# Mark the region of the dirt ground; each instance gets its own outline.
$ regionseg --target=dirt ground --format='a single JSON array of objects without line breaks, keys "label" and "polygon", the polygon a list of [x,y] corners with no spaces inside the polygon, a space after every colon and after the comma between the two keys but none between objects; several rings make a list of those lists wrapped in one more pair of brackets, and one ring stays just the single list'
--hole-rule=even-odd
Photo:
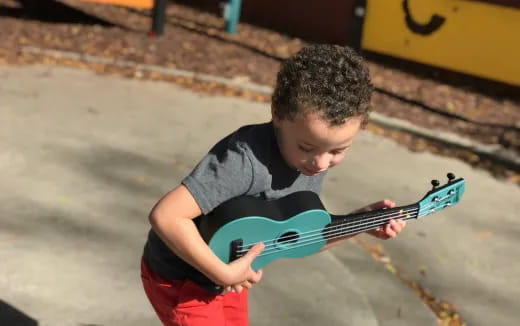
[{"label": "dirt ground", "polygon": [[[259,101],[269,101],[268,97],[220,85],[182,78],[173,78],[154,73],[137,73],[133,68],[121,69],[108,65],[90,64],[77,60],[62,60],[24,51],[26,47],[60,50],[194,71],[272,86],[281,61],[300,49],[306,42],[302,40],[259,27],[241,23],[237,35],[225,33],[223,20],[216,15],[173,3],[169,3],[164,36],[153,38],[149,36],[151,20],[149,11],[70,0],[50,1],[0,0],[0,64],[26,64],[41,63],[67,65],[89,68],[102,73],[116,73],[135,78],[146,78],[167,80],[201,92],[246,97]],[[520,153],[520,88],[481,80],[446,71],[435,70],[424,66],[390,59],[371,53],[364,53],[376,90],[373,97],[373,107],[376,112],[410,121],[418,126],[452,132],[488,144],[498,144],[511,151]],[[520,172],[518,168],[505,165],[464,150],[449,147],[402,132],[386,129],[371,123],[369,130],[386,135],[414,150],[426,150],[445,155],[457,157],[475,166],[487,169],[497,176],[520,184]]]}]

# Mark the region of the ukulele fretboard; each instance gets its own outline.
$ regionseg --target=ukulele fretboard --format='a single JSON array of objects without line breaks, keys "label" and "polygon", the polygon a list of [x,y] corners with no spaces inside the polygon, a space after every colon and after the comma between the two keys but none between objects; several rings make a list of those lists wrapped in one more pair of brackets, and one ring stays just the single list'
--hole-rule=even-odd
[{"label": "ukulele fretboard", "polygon": [[419,213],[419,204],[412,204],[414,205],[403,206],[370,212],[358,213],[339,216],[335,215],[331,215],[332,219],[332,223],[331,223],[323,229],[323,234],[325,238],[329,239],[371,230],[386,225],[390,219],[401,219],[406,220],[418,217]]}]

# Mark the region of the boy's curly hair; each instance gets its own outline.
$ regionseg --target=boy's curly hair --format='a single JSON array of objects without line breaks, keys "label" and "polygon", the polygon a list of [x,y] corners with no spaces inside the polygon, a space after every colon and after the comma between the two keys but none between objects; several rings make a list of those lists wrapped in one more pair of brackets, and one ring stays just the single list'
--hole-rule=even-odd
[{"label": "boy's curly hair", "polygon": [[367,122],[370,109],[370,99],[372,87],[368,70],[364,65],[362,57],[351,48],[337,45],[317,44],[305,47],[283,63],[277,77],[277,83],[272,98],[273,111],[277,118],[293,120],[303,110],[310,110],[318,113],[333,126],[341,124],[350,117],[359,116],[363,117],[363,126]]}]

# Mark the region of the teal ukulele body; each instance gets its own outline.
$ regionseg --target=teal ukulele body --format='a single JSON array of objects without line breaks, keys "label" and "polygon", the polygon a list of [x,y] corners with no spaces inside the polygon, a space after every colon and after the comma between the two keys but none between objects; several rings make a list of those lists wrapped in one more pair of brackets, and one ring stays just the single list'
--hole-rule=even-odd
[{"label": "teal ukulele body", "polygon": [[411,205],[375,211],[338,216],[328,213],[317,194],[309,191],[297,192],[277,200],[269,201],[244,196],[235,198],[220,205],[209,214],[200,218],[199,231],[214,253],[223,261],[228,263],[244,255],[255,244],[262,241],[265,245],[265,250],[253,261],[252,268],[257,271],[278,258],[296,258],[308,256],[319,251],[329,240],[377,228],[387,224],[390,219],[409,219],[422,217],[458,203],[464,191],[465,183],[463,179],[456,180],[452,177],[448,183],[441,187],[436,187],[427,193],[421,201]]}]

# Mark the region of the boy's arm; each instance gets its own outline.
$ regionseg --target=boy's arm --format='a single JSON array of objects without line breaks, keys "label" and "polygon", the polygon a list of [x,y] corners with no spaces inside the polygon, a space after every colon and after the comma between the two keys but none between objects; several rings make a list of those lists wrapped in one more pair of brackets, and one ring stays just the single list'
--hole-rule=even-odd
[{"label": "boy's arm", "polygon": [[212,251],[202,238],[192,219],[202,214],[201,209],[188,189],[181,184],[163,197],[155,206],[149,215],[149,219],[153,229],[168,247],[180,257],[204,274],[211,280],[217,284],[226,286],[240,283],[246,280],[255,283],[257,276],[250,266],[252,261],[262,250],[263,246],[253,247],[246,256],[229,265],[221,261]]}]

